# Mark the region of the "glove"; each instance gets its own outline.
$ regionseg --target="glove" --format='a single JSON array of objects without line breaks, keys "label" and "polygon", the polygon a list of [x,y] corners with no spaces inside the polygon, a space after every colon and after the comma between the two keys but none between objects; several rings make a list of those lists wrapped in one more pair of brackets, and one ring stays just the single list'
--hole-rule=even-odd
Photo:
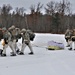
[{"label": "glove", "polygon": [[3,39],[1,42],[4,47],[5,45],[5,41]]}]

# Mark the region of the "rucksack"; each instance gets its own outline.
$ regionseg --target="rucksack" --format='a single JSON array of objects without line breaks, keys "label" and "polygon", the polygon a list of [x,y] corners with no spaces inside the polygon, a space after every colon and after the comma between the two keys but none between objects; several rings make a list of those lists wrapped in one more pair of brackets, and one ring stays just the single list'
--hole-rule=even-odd
[{"label": "rucksack", "polygon": [[35,35],[31,30],[27,30],[28,33],[31,41],[33,41],[35,37]]},{"label": "rucksack", "polygon": [[29,33],[30,40],[33,41],[35,37],[35,34],[33,33]]}]

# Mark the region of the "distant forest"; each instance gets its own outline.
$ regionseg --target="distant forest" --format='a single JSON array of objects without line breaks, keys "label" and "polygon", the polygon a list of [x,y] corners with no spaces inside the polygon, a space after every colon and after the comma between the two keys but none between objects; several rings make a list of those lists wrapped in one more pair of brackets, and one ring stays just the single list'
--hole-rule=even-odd
[{"label": "distant forest", "polygon": [[[26,11],[24,7],[18,8],[19,7],[15,8],[15,9],[11,14],[10,11],[13,10],[12,6],[9,4],[6,5],[5,3],[1,8],[0,6],[0,28],[4,27],[8,28],[12,25],[16,25],[15,26],[20,28],[20,29],[24,28],[32,30],[33,32],[40,33],[52,33],[63,34],[68,28],[71,29],[75,28],[75,14],[72,14],[71,7],[71,6],[70,2],[66,0],[62,0],[61,2],[57,2],[51,1],[47,3],[45,7],[39,2],[38,2],[37,6],[33,5],[30,6],[30,12],[31,10],[30,14],[26,14],[25,11]],[[43,7],[45,11],[45,13],[44,15],[41,11]]]}]

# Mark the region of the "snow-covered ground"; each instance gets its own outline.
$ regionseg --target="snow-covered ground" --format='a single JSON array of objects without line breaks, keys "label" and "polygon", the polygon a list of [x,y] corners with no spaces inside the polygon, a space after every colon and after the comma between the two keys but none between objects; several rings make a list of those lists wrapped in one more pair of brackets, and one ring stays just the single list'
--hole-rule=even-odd
[{"label": "snow-covered ground", "polygon": [[[69,52],[68,48],[65,47],[64,50],[57,50],[51,51],[53,50],[48,50],[44,47],[47,47],[48,40],[49,41],[51,40],[64,43],[64,46],[66,46],[66,42],[64,38],[64,35],[50,34],[44,34],[40,33],[42,34],[37,33],[35,38],[33,42],[32,43],[34,54],[35,55],[28,55],[28,54],[30,51],[28,47],[26,47],[25,51],[25,55],[19,55],[12,57],[10,55],[11,50],[10,49],[8,46],[7,51],[7,57],[0,57],[0,75],[75,75],[75,52],[74,50],[70,51]],[[21,46],[21,38],[18,43],[19,49]]]}]

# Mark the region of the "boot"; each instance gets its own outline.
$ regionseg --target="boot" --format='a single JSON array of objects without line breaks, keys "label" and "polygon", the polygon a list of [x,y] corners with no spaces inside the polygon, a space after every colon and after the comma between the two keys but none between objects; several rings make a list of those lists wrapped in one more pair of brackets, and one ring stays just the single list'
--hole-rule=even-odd
[{"label": "boot", "polygon": [[72,48],[67,49],[70,50],[72,50]]},{"label": "boot", "polygon": [[27,54],[32,55],[35,53],[31,52]]},{"label": "boot", "polygon": [[20,51],[18,50],[20,49],[16,50],[17,55]]},{"label": "boot", "polygon": [[18,55],[24,55],[24,53],[23,52],[19,52]]},{"label": "boot", "polygon": [[6,54],[1,54],[2,57],[6,57]]},{"label": "boot", "polygon": [[70,45],[65,46],[68,47],[70,47]]},{"label": "boot", "polygon": [[15,56],[17,55],[13,52],[12,51],[10,56]]},{"label": "boot", "polygon": [[1,48],[0,52],[0,56],[2,54],[3,50]]}]

